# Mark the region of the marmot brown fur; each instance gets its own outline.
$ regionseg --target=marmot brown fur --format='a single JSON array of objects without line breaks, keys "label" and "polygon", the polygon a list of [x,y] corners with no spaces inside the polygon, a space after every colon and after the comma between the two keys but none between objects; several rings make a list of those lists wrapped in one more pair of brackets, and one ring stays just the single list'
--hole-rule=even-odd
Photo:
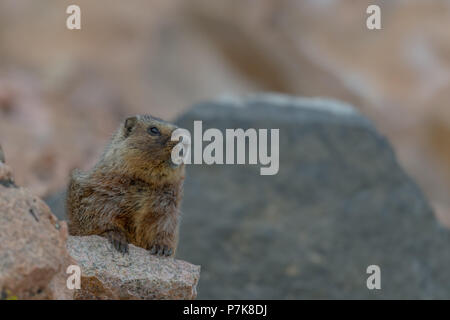
[{"label": "marmot brown fur", "polygon": [[171,151],[178,141],[171,141],[171,134],[178,127],[165,121],[146,115],[129,117],[117,130],[98,163],[89,171],[84,173],[74,169],[68,188],[67,207],[69,222],[69,234],[74,235],[97,235],[106,236],[118,251],[128,252],[128,243],[150,250],[151,254],[170,256],[174,255],[178,240],[179,208],[182,196],[185,171],[184,164],[177,166],[171,160]]}]

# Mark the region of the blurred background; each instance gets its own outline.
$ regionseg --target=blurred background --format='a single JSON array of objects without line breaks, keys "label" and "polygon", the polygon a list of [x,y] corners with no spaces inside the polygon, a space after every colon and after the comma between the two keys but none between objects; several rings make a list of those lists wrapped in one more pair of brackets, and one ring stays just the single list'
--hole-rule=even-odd
[{"label": "blurred background", "polygon": [[[17,183],[30,188],[40,196],[48,196],[63,189],[67,183],[70,170],[77,167],[86,169],[93,165],[118,122],[128,114],[147,113],[171,120],[197,102],[223,95],[268,91],[287,93],[295,95],[332,97],[351,103],[374,122],[379,130],[391,140],[401,164],[423,189],[441,221],[450,226],[450,40],[450,1],[391,0],[387,1],[343,0],[154,0],[112,1],[0,0],[0,141],[8,162],[15,172]],[[382,30],[370,31],[366,28],[366,9],[369,4],[379,4],[382,12]],[[74,31],[66,29],[66,7],[74,3],[81,7],[82,30]]]}]

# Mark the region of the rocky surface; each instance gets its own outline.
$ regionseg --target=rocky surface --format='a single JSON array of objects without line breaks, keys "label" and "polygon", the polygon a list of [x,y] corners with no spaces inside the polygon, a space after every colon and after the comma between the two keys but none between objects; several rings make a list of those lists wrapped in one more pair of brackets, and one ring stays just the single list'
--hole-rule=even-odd
[{"label": "rocky surface", "polygon": [[98,236],[80,237],[70,236],[67,243],[68,251],[81,268],[82,275],[81,282],[81,289],[75,291],[75,299],[194,299],[197,295],[196,287],[200,274],[200,267],[180,260],[151,256],[147,250],[130,245],[129,254],[124,255],[114,250],[107,240]]},{"label": "rocky surface", "polygon": [[[378,133],[372,123],[349,106],[338,102],[318,99],[303,99],[277,95],[261,95],[243,99],[235,97],[199,104],[178,119],[178,124],[192,131],[193,120],[203,120],[203,131],[209,128],[280,128],[280,161],[279,174],[272,176],[260,176],[259,171],[260,165],[188,165],[182,213],[183,215],[178,256],[202,265],[202,277],[199,284],[199,298],[233,299],[286,298],[401,298],[450,298],[450,233],[438,223],[423,193],[399,165],[388,141]],[[378,265],[381,269],[382,289],[370,291],[366,286],[368,265]]]},{"label": "rocky surface", "polygon": [[66,222],[59,222],[43,201],[31,194],[28,190],[17,187],[14,183],[11,171],[8,166],[0,162],[0,299],[72,299],[73,293],[66,288],[66,269],[73,261],[67,252],[65,245],[68,234]]}]

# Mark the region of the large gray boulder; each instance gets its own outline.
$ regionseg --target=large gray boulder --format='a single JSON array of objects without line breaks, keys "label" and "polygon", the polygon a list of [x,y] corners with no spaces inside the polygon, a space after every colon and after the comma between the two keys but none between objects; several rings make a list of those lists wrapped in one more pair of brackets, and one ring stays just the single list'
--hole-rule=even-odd
[{"label": "large gray boulder", "polygon": [[[393,151],[387,140],[377,132],[372,123],[352,108],[342,103],[319,99],[305,99],[276,95],[258,95],[243,99],[231,97],[217,101],[201,103],[179,118],[177,124],[192,131],[193,120],[203,120],[203,130],[210,128],[280,128],[280,162],[278,175],[260,176],[260,165],[189,165],[187,169],[180,243],[177,257],[202,265],[202,277],[199,283],[198,298],[234,299],[282,298],[450,298],[450,233],[438,224],[424,195],[398,164]],[[378,265],[381,269],[381,290],[369,290],[365,284],[369,275],[365,272],[369,265]]]}]

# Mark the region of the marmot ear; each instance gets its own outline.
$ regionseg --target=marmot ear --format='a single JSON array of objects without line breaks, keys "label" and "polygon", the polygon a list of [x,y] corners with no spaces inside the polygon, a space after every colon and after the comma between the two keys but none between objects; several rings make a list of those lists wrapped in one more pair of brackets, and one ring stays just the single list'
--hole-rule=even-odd
[{"label": "marmot ear", "polygon": [[137,117],[135,116],[131,117],[130,117],[125,120],[124,128],[125,130],[125,136],[127,136],[129,135],[136,124],[137,122]]}]

